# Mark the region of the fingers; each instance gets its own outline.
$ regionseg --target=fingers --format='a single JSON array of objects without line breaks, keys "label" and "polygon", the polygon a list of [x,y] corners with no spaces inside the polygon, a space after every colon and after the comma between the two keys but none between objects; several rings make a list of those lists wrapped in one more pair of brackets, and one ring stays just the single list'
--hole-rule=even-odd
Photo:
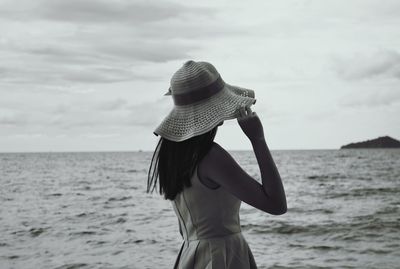
[{"label": "fingers", "polygon": [[245,117],[246,115],[245,107],[240,107],[239,109],[239,113],[240,117]]},{"label": "fingers", "polygon": [[239,113],[240,117],[244,117],[253,115],[255,112],[252,111],[250,107],[251,106],[243,106],[239,108]]},{"label": "fingers", "polygon": [[253,114],[251,109],[249,105],[247,108],[246,106],[247,114],[248,115],[252,115]]}]

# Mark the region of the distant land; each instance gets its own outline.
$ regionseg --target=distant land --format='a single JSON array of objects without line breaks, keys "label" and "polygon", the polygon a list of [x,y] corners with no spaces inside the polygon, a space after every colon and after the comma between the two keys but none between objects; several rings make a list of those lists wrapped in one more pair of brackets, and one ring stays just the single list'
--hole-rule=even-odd
[{"label": "distant land", "polygon": [[382,136],[384,137],[379,137],[375,139],[359,142],[352,143],[345,145],[341,146],[340,150],[341,149],[345,149],[364,148],[400,148],[400,141],[395,139],[388,136]]}]

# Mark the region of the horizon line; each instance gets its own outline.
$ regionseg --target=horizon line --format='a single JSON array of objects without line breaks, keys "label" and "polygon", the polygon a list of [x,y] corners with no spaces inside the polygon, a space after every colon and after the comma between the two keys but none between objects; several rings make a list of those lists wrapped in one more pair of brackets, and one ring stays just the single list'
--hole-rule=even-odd
[{"label": "horizon line", "polygon": [[[114,153],[119,152],[123,153],[123,152],[127,153],[132,152],[139,153],[137,152],[147,153],[151,153],[155,151],[153,150],[134,149],[132,150],[82,150],[60,151],[59,150],[51,151],[53,150],[45,151],[0,151],[0,154],[13,153]],[[270,151],[311,151],[316,150],[314,151],[321,150],[341,150],[341,148],[294,148],[292,149],[270,149]],[[231,149],[227,148],[226,150],[231,151],[255,151],[252,149]]]}]

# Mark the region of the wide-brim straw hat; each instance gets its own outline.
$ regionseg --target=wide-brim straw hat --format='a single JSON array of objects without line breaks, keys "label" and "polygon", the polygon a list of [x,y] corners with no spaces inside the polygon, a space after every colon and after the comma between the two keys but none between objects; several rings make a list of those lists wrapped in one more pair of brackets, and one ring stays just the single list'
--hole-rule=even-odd
[{"label": "wide-brim straw hat", "polygon": [[239,109],[244,106],[250,106],[256,102],[254,91],[246,88],[231,85],[224,82],[216,69],[211,63],[205,62],[196,62],[191,60],[184,63],[182,67],[175,72],[171,79],[169,91],[163,95],[171,95],[174,102],[174,107],[159,125],[153,133],[169,140],[179,142],[210,131],[222,121],[237,118],[240,114]]}]

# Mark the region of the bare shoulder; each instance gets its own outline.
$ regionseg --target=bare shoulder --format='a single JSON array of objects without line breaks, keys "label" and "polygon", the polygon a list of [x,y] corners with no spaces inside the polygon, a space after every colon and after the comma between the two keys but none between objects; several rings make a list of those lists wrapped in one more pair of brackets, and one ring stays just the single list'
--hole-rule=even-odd
[{"label": "bare shoulder", "polygon": [[199,162],[198,168],[198,174],[201,181],[211,188],[217,188],[221,186],[216,181],[212,180],[213,176],[215,179],[215,174],[216,174],[214,170],[217,169],[217,170],[221,169],[221,162],[223,158],[228,158],[229,153],[221,146],[218,143],[214,142],[205,157]]},{"label": "bare shoulder", "polygon": [[214,142],[209,151],[202,161],[201,164],[202,177],[205,178],[209,182],[214,182],[230,193],[246,203],[256,208],[268,213],[274,214],[274,205],[273,201],[270,201],[264,190],[262,185],[245,171],[235,160],[228,151],[218,144]]},{"label": "bare shoulder", "polygon": [[232,155],[231,157],[230,153],[217,143],[215,142],[213,142],[213,144],[208,154],[208,159],[215,160],[221,158],[226,159],[233,160]]},{"label": "bare shoulder", "polygon": [[234,159],[229,152],[217,143],[213,141],[213,144],[204,159],[202,163],[203,171],[204,171],[203,175],[209,179],[218,183],[218,181],[223,180],[230,177],[230,174],[237,172],[238,169],[243,171],[238,163]]}]

